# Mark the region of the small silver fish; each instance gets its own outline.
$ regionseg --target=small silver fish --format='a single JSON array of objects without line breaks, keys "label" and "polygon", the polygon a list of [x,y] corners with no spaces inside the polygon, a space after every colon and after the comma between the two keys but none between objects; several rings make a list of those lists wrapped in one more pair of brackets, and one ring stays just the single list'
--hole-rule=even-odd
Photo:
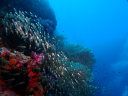
[{"label": "small silver fish", "polygon": [[26,49],[25,48],[27,47],[25,46],[18,46],[18,48]]}]

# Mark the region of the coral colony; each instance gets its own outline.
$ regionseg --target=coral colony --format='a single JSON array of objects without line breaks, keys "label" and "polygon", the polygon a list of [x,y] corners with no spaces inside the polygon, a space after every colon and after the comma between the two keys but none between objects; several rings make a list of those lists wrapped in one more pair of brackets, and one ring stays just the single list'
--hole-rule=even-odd
[{"label": "coral colony", "polygon": [[[55,24],[49,19],[45,19],[37,16],[30,12],[20,9],[14,8],[15,6],[8,13],[4,8],[0,10],[4,12],[0,14],[0,96],[92,96],[93,94],[94,87],[91,82],[93,81],[92,74],[91,75],[92,69],[92,65],[95,61],[93,55],[90,51],[85,48],[76,45],[64,44],[64,41],[62,40],[63,36],[62,37],[56,34],[54,29],[52,25]],[[32,1],[26,0],[30,2]],[[34,1],[36,0],[31,0]]]}]

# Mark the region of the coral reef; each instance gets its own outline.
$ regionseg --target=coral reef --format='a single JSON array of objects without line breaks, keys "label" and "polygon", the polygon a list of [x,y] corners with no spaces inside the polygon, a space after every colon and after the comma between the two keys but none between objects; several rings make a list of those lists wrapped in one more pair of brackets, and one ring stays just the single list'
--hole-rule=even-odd
[{"label": "coral reef", "polygon": [[13,9],[16,8],[17,10],[18,11],[23,10],[21,11],[30,12],[34,14],[40,18],[40,20],[38,21],[44,22],[45,19],[45,26],[47,21],[47,25],[50,25],[45,27],[48,27],[48,30],[49,28],[51,33],[49,34],[55,34],[53,33],[56,28],[57,23],[54,12],[53,11],[51,7],[50,9],[50,6],[48,2],[48,0],[25,0],[27,1],[19,0],[0,0],[0,11],[1,9],[0,14],[0,18],[1,18],[7,14],[5,13],[13,12]]},{"label": "coral reef", "polygon": [[32,13],[22,12],[24,11],[18,11],[15,9],[14,8],[14,12],[10,12],[8,13],[1,19],[0,24],[0,30],[1,28],[0,36],[3,42],[5,42],[7,46],[5,47],[8,47],[12,49],[15,49],[26,52],[26,54],[29,53],[27,54],[31,53],[31,51],[39,52],[42,51],[46,51],[46,47],[50,47],[48,40],[50,41],[51,36],[50,38],[49,34],[46,29],[45,26],[38,22],[37,18],[35,15],[34,17]]},{"label": "coral reef", "polygon": [[[83,47],[78,45],[65,44],[63,36],[58,36],[55,32],[56,21],[53,12],[49,8],[45,0],[40,4],[40,0],[26,0],[26,3],[19,0],[4,0],[0,1],[3,5],[0,8],[1,11],[0,16],[0,73],[0,91],[2,95],[6,94],[9,96],[48,96],[92,96],[94,87],[92,84],[93,79],[91,74],[92,70],[93,63],[95,62],[93,54],[90,51]],[[37,8],[33,7],[32,8],[27,4],[29,1],[32,6],[44,6],[44,9]],[[5,7],[6,3],[8,5]],[[20,6],[24,6],[23,8]],[[10,8],[10,10],[6,9]]]},{"label": "coral reef", "polygon": [[[66,41],[64,36],[56,34],[55,41],[54,43],[56,47],[56,49],[62,51],[65,56],[66,56],[67,60],[68,61],[64,64],[67,66],[68,66],[68,73],[66,73],[71,75],[68,75],[72,77],[69,78],[72,78],[75,80],[75,83],[73,84],[69,80],[71,79],[67,78],[69,79],[67,79],[69,84],[67,85],[73,85],[75,86],[72,86],[72,88],[68,86],[68,88],[64,86],[66,85],[64,83],[63,87],[64,85],[63,90],[65,90],[65,91],[63,96],[66,94],[66,96],[69,96],[69,94],[73,94],[73,96],[94,96],[94,92],[93,92],[95,89],[97,87],[92,84],[93,82],[93,77],[92,73],[93,65],[95,62],[96,61],[93,54],[90,49],[84,47],[80,45],[72,44],[70,44]],[[66,90],[67,89],[69,88],[69,91]],[[67,91],[67,95],[66,93]],[[68,77],[67,75],[66,76]],[[76,87],[75,85],[76,84]]]},{"label": "coral reef", "polygon": [[78,62],[86,66],[91,68],[93,63],[95,62],[94,56],[90,49],[84,47],[80,45],[70,44],[68,44],[64,46],[63,51],[65,54],[70,60],[70,61],[74,62]]},{"label": "coral reef", "polygon": [[83,64],[85,66],[90,68],[91,70],[92,68],[92,67],[96,60],[95,59],[93,52],[90,50],[92,49],[90,49],[78,44],[70,44],[66,41],[64,36],[56,34],[54,45],[55,45],[57,50],[63,51],[63,52],[69,60],[71,62]]},{"label": "coral reef", "polygon": [[[42,96],[44,94],[45,90],[45,89],[42,85],[42,81],[41,79],[43,75],[42,71],[41,73],[42,65],[41,67],[42,62],[41,62],[44,58],[44,54],[37,54],[33,52],[32,51],[31,56],[26,56],[20,52],[12,50],[9,50],[3,47],[2,49],[1,47],[0,64],[0,79],[2,83],[3,81],[4,88],[0,91],[3,92],[7,90],[7,89],[11,90],[12,90],[17,94],[19,94],[23,96],[31,94],[34,94],[36,96]],[[6,87],[7,85],[7,88]]]}]

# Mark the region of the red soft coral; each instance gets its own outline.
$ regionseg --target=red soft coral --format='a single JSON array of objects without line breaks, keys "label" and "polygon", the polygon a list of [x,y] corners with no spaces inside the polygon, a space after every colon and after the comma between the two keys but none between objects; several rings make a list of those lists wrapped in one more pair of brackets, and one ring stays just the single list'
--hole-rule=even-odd
[{"label": "red soft coral", "polygon": [[44,58],[44,54],[43,53],[39,54],[37,54],[34,52],[32,52],[31,55],[32,59],[33,57],[32,65],[36,65],[38,63],[39,65]]},{"label": "red soft coral", "polygon": [[15,65],[19,62],[18,61],[17,59],[11,59],[9,60],[10,64]]},{"label": "red soft coral", "polygon": [[[44,55],[43,53],[39,54],[37,54],[33,52],[32,52],[31,56],[27,56],[23,55],[23,53],[15,51],[16,52],[3,48],[4,50],[1,51],[0,58],[1,58],[4,60],[2,61],[0,61],[4,63],[3,64],[2,66],[6,67],[6,69],[2,69],[1,67],[0,71],[6,71],[11,72],[11,70],[18,70],[16,69],[20,70],[17,72],[25,74],[24,73],[25,72],[27,73],[28,78],[28,82],[27,86],[29,87],[27,87],[28,91],[27,89],[28,92],[33,91],[33,95],[36,96],[42,96],[45,92],[43,86],[41,86],[41,84],[42,80],[41,82],[42,75],[43,76],[41,72],[39,71],[34,72],[33,70],[35,70],[37,68],[41,68],[42,59],[43,61],[44,59]],[[0,80],[0,85],[3,84],[5,84],[4,81],[5,80],[0,78],[1,82]],[[5,93],[11,94],[9,90],[8,92],[6,89]],[[2,90],[1,88],[3,87],[0,87],[0,90]],[[19,95],[15,95],[13,96],[17,96]],[[3,62],[4,61],[5,61],[7,62]]]}]

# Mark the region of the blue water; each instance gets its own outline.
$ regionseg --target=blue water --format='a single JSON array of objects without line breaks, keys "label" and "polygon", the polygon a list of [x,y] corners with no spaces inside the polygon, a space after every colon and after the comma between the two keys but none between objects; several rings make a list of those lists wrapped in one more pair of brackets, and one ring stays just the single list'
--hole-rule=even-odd
[{"label": "blue water", "polygon": [[[27,0],[24,2],[21,0],[0,0],[0,46],[1,52],[0,57],[0,93],[5,94],[10,91],[8,94],[20,94],[22,96],[30,94],[33,96],[78,96],[78,94],[81,96],[88,96],[88,94],[92,96],[128,96],[128,0],[41,0]],[[30,90],[30,85],[28,81],[35,77],[29,76],[28,71],[26,67],[22,66],[26,71],[22,70],[17,72],[23,74],[18,76],[22,77],[17,79],[17,76],[12,76],[20,69],[16,69],[15,66],[8,70],[6,70],[6,62],[3,62],[5,59],[10,65],[14,63],[10,61],[11,55],[7,58],[4,57],[3,53],[8,50],[12,54],[13,60],[15,55],[21,52],[27,57],[27,56],[32,59],[31,53],[34,53],[37,61],[41,70],[37,71],[37,73],[40,73],[42,77],[36,78],[40,81],[33,84],[37,85]],[[25,81],[23,88],[19,85]],[[31,72],[36,73],[36,70],[35,71],[31,67]],[[40,54],[44,57],[40,60]],[[42,89],[46,87],[46,92]],[[75,45],[75,44],[83,45],[81,46]],[[6,50],[1,51],[5,47]],[[13,79],[13,84],[10,80]],[[1,74],[7,72],[7,74]],[[24,71],[28,73],[24,74]],[[13,86],[17,84],[17,87]],[[92,62],[94,64],[92,67]],[[92,76],[94,78],[89,78]],[[23,78],[24,75],[26,78]],[[34,65],[28,64],[32,66]]]},{"label": "blue water", "polygon": [[51,5],[55,12],[58,23],[57,30],[66,37],[68,42],[80,44],[91,49],[92,49],[96,59],[96,62],[94,66],[94,72],[95,79],[98,84],[100,87],[98,91],[97,92],[97,96],[128,96],[128,65],[128,4],[127,0],[49,0]]}]

